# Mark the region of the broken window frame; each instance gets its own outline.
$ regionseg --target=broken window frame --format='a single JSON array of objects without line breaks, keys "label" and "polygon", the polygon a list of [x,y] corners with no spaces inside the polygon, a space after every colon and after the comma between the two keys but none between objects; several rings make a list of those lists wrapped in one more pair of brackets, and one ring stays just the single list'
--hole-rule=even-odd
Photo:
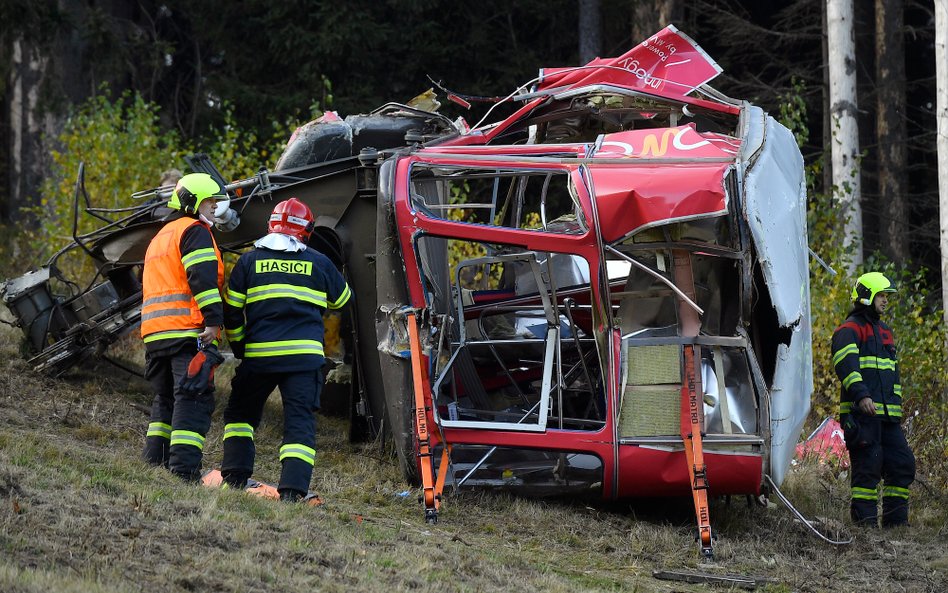
[{"label": "broken window frame", "polygon": [[[531,339],[527,338],[518,341],[531,342],[538,341],[544,343],[540,399],[516,422],[501,422],[454,420],[441,418],[437,406],[435,406],[435,416],[444,427],[453,428],[473,428],[502,430],[545,431],[548,413],[553,366],[554,349],[559,341],[559,327],[555,319],[548,291],[541,288],[539,294],[544,315],[547,322],[547,330],[544,338]],[[433,394],[439,394],[444,381],[451,379],[451,372],[460,355],[467,349],[471,349],[474,345],[487,347],[511,381],[516,386],[502,358],[497,352],[494,346],[508,340],[468,340],[463,299],[459,294],[454,294],[455,299],[459,340],[449,360],[442,369],[438,370],[433,386]],[[463,268],[498,263],[524,262],[529,266],[539,287],[546,287],[539,269],[539,265],[534,252],[519,254],[499,255],[470,259],[459,262],[455,271],[455,292],[459,292],[461,285],[461,276]],[[536,414],[537,422],[533,424],[525,421]],[[526,405],[530,405],[529,399],[520,391]],[[528,306],[527,309],[536,310],[536,306]]]},{"label": "broken window frame", "polygon": [[[676,320],[676,336],[638,337],[634,334],[644,333],[648,328],[623,335],[618,322],[614,323],[614,329],[620,332],[620,386],[616,410],[618,427],[626,393],[629,363],[629,348],[635,346],[677,345],[683,347],[693,344],[700,346],[703,353],[710,352],[710,358],[702,355],[701,366],[702,376],[710,371],[715,379],[715,389],[725,386],[724,398],[718,392],[719,414],[704,414],[704,426],[708,433],[705,438],[708,445],[750,445],[755,449],[762,445],[766,422],[765,401],[767,393],[751,343],[743,329],[743,322],[749,313],[745,307],[747,287],[742,281],[740,298],[732,305],[738,307],[738,319],[732,335],[709,334],[702,325],[696,337],[680,336],[679,302],[683,300],[703,317],[707,313],[698,306],[697,299],[693,301],[685,295],[668,274],[645,265],[629,255],[636,252],[661,253],[671,262],[673,251],[686,251],[694,263],[694,256],[732,260],[739,268],[735,275],[743,281],[745,277],[748,258],[733,210],[729,208],[728,233],[725,242],[711,243],[692,240],[673,240],[670,231],[672,226],[690,222],[677,222],[648,229],[644,232],[662,231],[663,241],[636,243],[630,241],[634,236],[625,237],[606,246],[604,251],[624,261],[664,283],[672,293]],[[742,372],[746,375],[752,401],[753,417],[733,419],[728,408],[727,394],[731,388],[727,384],[727,378],[735,372]],[[649,436],[619,435],[619,444],[673,444],[682,442],[676,425],[668,434]],[[724,367],[722,360],[726,351],[741,361],[736,371],[732,361],[732,373],[719,377]],[[610,285],[610,303],[623,296]],[[753,430],[741,432],[735,430],[735,425],[753,425]],[[713,432],[709,430],[713,422],[720,422],[722,430]],[[613,307],[613,320],[619,320],[617,302]],[[708,396],[709,390],[702,380],[702,389]],[[729,414],[727,422],[723,417],[724,412]],[[709,406],[705,403],[705,413]]]},{"label": "broken window frame", "polygon": [[[587,335],[580,337],[581,328],[572,317],[574,312],[591,306],[579,304],[567,293],[577,290],[592,291],[588,282],[568,287],[562,293],[556,283],[556,275],[550,268],[554,256],[578,258],[588,266],[589,261],[575,253],[524,250],[517,253],[470,258],[459,262],[454,272],[454,286],[449,289],[454,306],[441,302],[457,317],[450,319],[445,310],[436,314],[440,318],[431,365],[432,391],[436,399],[447,383],[457,380],[454,368],[462,350],[466,348],[487,348],[503,368],[505,363],[493,347],[510,340],[471,339],[466,325],[469,320],[464,309],[464,299],[457,294],[461,282],[462,270],[473,267],[520,263],[528,266],[539,292],[516,296],[508,306],[502,302],[478,305],[478,320],[486,313],[500,309],[542,311],[548,328],[545,337],[530,340],[544,343],[543,374],[539,402],[534,402],[522,392],[518,391],[531,408],[520,418],[507,422],[494,422],[483,420],[452,420],[434,405],[434,417],[446,428],[472,428],[490,430],[544,432],[552,418],[556,423],[556,428],[597,432],[605,425],[606,404],[600,391],[605,389],[599,356],[595,338]],[[422,262],[426,239],[467,242],[472,240],[446,237],[422,232],[413,237],[414,251],[419,264],[426,300],[431,303],[432,272]],[[565,417],[564,394],[577,379],[584,379],[589,400],[585,406],[587,417]],[[570,329],[569,347],[575,349],[574,357],[578,357],[564,373],[562,330],[564,323]],[[441,366],[442,352],[446,346],[451,352],[448,362]],[[539,300],[539,304],[519,304],[514,301],[525,299]],[[452,334],[450,344],[445,345],[446,334]],[[530,417],[537,418],[537,423],[525,422]],[[488,334],[481,325],[482,336]]]},{"label": "broken window frame", "polygon": [[[497,167],[481,166],[470,163],[465,164],[430,162],[414,162],[409,175],[411,208],[432,219],[515,230],[558,234],[583,235],[589,230],[571,173],[568,169],[533,167]],[[432,181],[437,183],[448,182],[456,183],[469,179],[495,178],[491,202],[429,203],[429,196],[416,191],[415,183]],[[579,228],[568,230],[558,230],[550,227],[550,220],[547,211],[547,201],[551,183],[556,176],[563,176],[572,207],[572,213]],[[508,207],[514,209],[513,218],[519,226],[524,222],[524,196],[529,177],[545,176],[539,199],[540,228],[515,227],[502,224],[494,224],[496,216],[505,212]],[[445,216],[448,211],[466,209],[489,209],[489,219],[491,223],[451,220]],[[516,183],[516,196],[500,196],[497,178],[511,178],[511,191]],[[431,172],[431,178],[418,179],[419,170]],[[438,198],[445,199],[443,191],[439,189]]]}]

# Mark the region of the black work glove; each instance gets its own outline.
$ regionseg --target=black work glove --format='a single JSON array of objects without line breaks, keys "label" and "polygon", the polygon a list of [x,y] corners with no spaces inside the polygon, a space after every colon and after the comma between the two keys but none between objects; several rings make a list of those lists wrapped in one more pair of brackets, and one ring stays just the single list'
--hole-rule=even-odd
[{"label": "black work glove", "polygon": [[181,380],[178,386],[182,393],[187,396],[195,397],[207,391],[213,383],[214,371],[224,360],[217,347],[211,344],[201,348],[189,363],[187,374]]}]

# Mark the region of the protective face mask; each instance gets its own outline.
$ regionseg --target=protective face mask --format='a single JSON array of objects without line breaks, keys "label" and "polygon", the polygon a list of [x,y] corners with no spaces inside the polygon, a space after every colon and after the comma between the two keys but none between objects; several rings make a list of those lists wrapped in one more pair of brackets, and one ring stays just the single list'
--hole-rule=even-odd
[{"label": "protective face mask", "polygon": [[229,199],[223,199],[216,202],[214,215],[215,219],[222,219],[228,211],[230,207],[231,200]]}]

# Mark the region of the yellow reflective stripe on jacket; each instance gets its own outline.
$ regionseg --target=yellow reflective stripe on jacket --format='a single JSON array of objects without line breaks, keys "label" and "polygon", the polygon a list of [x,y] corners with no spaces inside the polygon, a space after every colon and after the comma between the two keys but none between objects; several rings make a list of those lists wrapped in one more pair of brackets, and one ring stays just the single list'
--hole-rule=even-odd
[{"label": "yellow reflective stripe on jacket", "polygon": [[902,393],[902,388],[901,384],[895,384],[894,387],[894,393],[899,396],[901,397]]},{"label": "yellow reflective stripe on jacket", "polygon": [[863,380],[861,373],[857,371],[852,371],[843,381],[843,386],[848,389],[855,382]]},{"label": "yellow reflective stripe on jacket", "polygon": [[[901,405],[895,404],[885,404],[874,402],[872,403],[877,414],[881,415],[886,413],[887,410],[890,417],[902,417],[902,409]],[[852,412],[855,403],[846,401],[848,402],[842,402],[839,407],[839,415],[848,414]]]},{"label": "yellow reflective stripe on jacket", "polygon": [[304,461],[313,466],[315,462],[315,449],[301,444],[290,443],[290,444],[281,445],[279,459],[281,462],[288,458],[296,458]]},{"label": "yellow reflective stripe on jacket", "polygon": [[328,309],[337,309],[342,307],[349,299],[351,295],[351,290],[347,283],[342,294],[337,300],[333,302],[328,304]]},{"label": "yellow reflective stripe on jacket", "polygon": [[901,498],[908,499],[910,492],[908,488],[905,488],[893,486],[884,486],[883,491],[883,497],[896,497]]},{"label": "yellow reflective stripe on jacket", "polygon": [[[853,402],[847,402],[841,402],[839,409],[841,414],[846,414],[851,413],[855,405]],[[873,402],[875,410],[878,414],[883,414],[885,411],[884,405],[880,403]]]},{"label": "yellow reflective stripe on jacket", "polygon": [[142,306],[144,308],[158,303],[179,302],[189,303],[191,299],[191,293],[180,293],[178,294],[172,294],[153,297],[147,299],[143,301]]},{"label": "yellow reflective stripe on jacket", "polygon": [[141,321],[145,321],[162,317],[190,316],[191,310],[187,306],[186,308],[160,309],[146,313],[141,314]]},{"label": "yellow reflective stripe on jacket", "polygon": [[247,294],[247,304],[267,299],[278,298],[291,298],[311,303],[318,306],[327,307],[327,296],[325,292],[318,291],[301,286],[286,284],[268,284],[249,288]]},{"label": "yellow reflective stripe on jacket", "polygon": [[891,370],[895,370],[896,361],[892,359],[872,356],[863,356],[859,358],[860,364],[860,368],[865,369]]},{"label": "yellow reflective stripe on jacket", "polygon": [[856,487],[851,487],[851,499],[872,500],[878,500],[878,494],[876,489],[872,489]]},{"label": "yellow reflective stripe on jacket", "polygon": [[217,258],[216,251],[212,248],[201,248],[193,251],[181,257],[181,261],[185,270],[192,266],[200,263],[212,261],[216,262]]},{"label": "yellow reflective stripe on jacket", "polygon": [[244,339],[245,335],[245,329],[244,325],[234,329],[225,329],[225,334],[228,340],[232,342],[236,341],[240,341]]},{"label": "yellow reflective stripe on jacket", "polygon": [[850,354],[858,354],[859,350],[856,344],[848,344],[833,354],[833,362],[834,366],[838,365],[842,360],[846,356]]},{"label": "yellow reflective stripe on jacket", "polygon": [[177,293],[152,297],[144,300],[142,304],[142,310],[141,321],[146,321],[162,317],[185,316],[190,316],[191,310],[191,297],[190,293]]},{"label": "yellow reflective stripe on jacket", "polygon": [[154,333],[148,335],[143,338],[143,343],[148,343],[159,340],[170,339],[196,337],[200,335],[201,330],[196,329],[192,330],[172,330]]},{"label": "yellow reflective stripe on jacket", "polygon": [[232,437],[242,437],[254,439],[254,431],[253,426],[248,423],[232,423],[224,425],[222,441]]},{"label": "yellow reflective stripe on jacket", "polygon": [[194,296],[194,298],[198,306],[202,308],[208,305],[222,301],[219,290],[214,288],[202,292]]},{"label": "yellow reflective stripe on jacket", "polygon": [[171,434],[171,438],[170,445],[188,445],[196,447],[201,450],[203,450],[205,442],[205,437],[197,432],[182,430],[174,430]]},{"label": "yellow reflective stripe on jacket", "polygon": [[237,308],[243,308],[247,298],[246,294],[233,290],[228,287],[225,293],[224,301],[228,304]]},{"label": "yellow reflective stripe on jacket", "polygon": [[312,355],[324,355],[323,345],[319,341],[311,340],[288,340],[284,341],[247,343],[245,347],[245,358],[307,354]]},{"label": "yellow reflective stripe on jacket", "polygon": [[148,437],[156,436],[170,439],[172,431],[171,425],[161,422],[150,422],[146,435]]}]

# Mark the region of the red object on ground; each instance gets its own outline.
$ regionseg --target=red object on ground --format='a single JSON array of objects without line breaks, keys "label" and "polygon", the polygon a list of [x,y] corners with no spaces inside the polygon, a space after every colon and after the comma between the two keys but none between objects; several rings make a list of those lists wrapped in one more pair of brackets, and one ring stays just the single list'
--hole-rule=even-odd
[{"label": "red object on ground", "polygon": [[801,461],[815,460],[821,463],[838,463],[840,467],[849,467],[849,458],[841,425],[833,418],[827,417],[807,439],[797,445],[795,458]]},{"label": "red object on ground", "polygon": [[[259,482],[251,479],[243,490],[249,494],[273,500],[279,500],[280,497],[277,488],[269,484]],[[215,469],[207,472],[202,477],[201,484],[207,487],[220,487],[224,484],[220,470]],[[318,506],[324,503],[317,494],[310,492],[303,498],[302,503],[308,506]]]}]

